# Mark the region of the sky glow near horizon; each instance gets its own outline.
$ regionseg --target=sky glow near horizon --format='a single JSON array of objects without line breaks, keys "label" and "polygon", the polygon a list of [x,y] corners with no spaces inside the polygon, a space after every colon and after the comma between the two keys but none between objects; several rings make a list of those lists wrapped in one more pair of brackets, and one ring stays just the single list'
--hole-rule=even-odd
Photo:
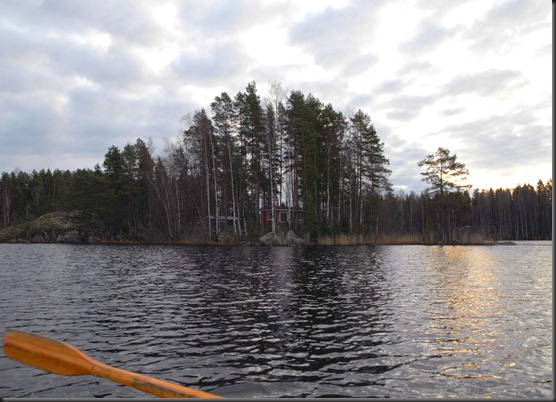
[{"label": "sky glow near horizon", "polygon": [[107,148],[152,139],[157,155],[163,152],[166,139],[176,140],[184,127],[182,117],[204,107],[210,115],[210,102],[225,90],[232,98],[254,80],[263,103],[268,98],[271,81],[280,82],[287,96],[292,89],[309,93],[348,116],[361,109],[371,117],[390,163],[391,180],[396,190],[421,192],[426,187],[416,163],[440,147],[448,148],[470,171],[467,182],[475,189],[510,188],[526,183],[535,185],[552,177],[552,4],[543,0],[471,0],[273,1],[70,0],[3,0],[0,4],[0,171],[93,168],[96,163],[102,164]]}]

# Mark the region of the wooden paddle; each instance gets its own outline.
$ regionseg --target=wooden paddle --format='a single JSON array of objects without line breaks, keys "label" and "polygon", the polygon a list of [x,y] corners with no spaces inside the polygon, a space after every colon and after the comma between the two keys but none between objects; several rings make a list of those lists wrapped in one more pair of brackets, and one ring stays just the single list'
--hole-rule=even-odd
[{"label": "wooden paddle", "polygon": [[69,344],[29,333],[13,329],[6,329],[4,336],[3,346],[6,356],[37,368],[58,374],[70,376],[87,375],[92,375],[105,378],[118,383],[135,388],[160,397],[173,398],[221,398],[219,396],[189,388],[144,375],[109,366],[93,359]]}]

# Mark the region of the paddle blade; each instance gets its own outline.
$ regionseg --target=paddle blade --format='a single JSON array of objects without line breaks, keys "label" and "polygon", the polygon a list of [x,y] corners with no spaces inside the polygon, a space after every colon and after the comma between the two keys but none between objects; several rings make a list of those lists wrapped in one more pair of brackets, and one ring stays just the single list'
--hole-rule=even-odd
[{"label": "paddle blade", "polygon": [[36,335],[13,329],[7,329],[4,335],[3,346],[5,355],[11,358],[40,369],[54,373],[63,375],[72,376],[90,374],[92,366],[93,360],[69,344]]},{"label": "paddle blade", "polygon": [[91,358],[67,343],[12,329],[6,329],[4,336],[4,351],[6,356],[37,368],[61,375],[74,376],[88,374],[100,377],[162,397],[177,398],[221,398],[219,396],[196,390],[144,375],[127,371],[101,363]]}]

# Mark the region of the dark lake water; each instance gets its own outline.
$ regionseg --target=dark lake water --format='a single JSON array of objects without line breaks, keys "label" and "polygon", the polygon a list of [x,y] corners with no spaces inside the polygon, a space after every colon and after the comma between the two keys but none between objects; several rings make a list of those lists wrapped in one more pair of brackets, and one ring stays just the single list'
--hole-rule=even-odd
[{"label": "dark lake water", "polygon": [[[297,397],[425,398],[440,397],[549,398],[553,397],[552,242],[520,242],[514,246],[443,246],[279,247],[103,246],[0,244],[0,330],[14,328],[65,341],[101,362],[231,398]],[[152,398],[148,394],[92,376],[66,377],[34,369],[0,355],[0,397],[69,398],[116,397]]]}]

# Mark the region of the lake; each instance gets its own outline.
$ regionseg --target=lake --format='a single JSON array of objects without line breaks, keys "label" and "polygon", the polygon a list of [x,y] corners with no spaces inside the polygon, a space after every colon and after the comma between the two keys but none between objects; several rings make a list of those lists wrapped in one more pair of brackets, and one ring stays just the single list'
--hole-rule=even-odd
[{"label": "lake", "polygon": [[[248,247],[225,247],[114,245],[0,244],[0,330],[14,328],[65,341],[101,362],[227,397],[240,398],[296,397],[423,398],[444,397],[553,398],[552,242],[516,242],[518,245],[469,246]],[[68,377],[44,372],[8,358],[2,353],[0,360],[0,397],[64,398],[123,397],[153,398],[148,394],[92,376]]]}]

